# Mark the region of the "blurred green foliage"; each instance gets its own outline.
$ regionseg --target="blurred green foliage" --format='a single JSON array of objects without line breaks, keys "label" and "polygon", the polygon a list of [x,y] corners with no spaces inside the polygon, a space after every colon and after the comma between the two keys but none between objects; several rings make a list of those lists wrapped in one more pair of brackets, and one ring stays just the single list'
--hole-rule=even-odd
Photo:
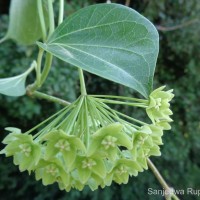
[{"label": "blurred green foliage", "polygon": [[[164,145],[162,148],[162,156],[157,158],[152,158],[156,165],[166,179],[168,183],[176,189],[185,189],[189,187],[199,189],[200,185],[200,120],[199,116],[200,110],[200,29],[199,22],[171,31],[160,31],[160,52],[154,82],[155,88],[162,85],[167,85],[168,88],[174,88],[175,96],[172,107],[174,112],[172,130],[164,135]],[[148,199],[152,200],[164,198],[160,196],[148,196],[148,188],[158,189],[162,189],[151,172],[147,171],[135,178],[131,178],[127,185],[122,185],[112,184],[112,186],[92,192],[87,188],[80,192],[74,190],[68,193],[59,191],[56,185],[52,185],[47,187],[43,186],[41,182],[36,182],[33,176],[25,172],[21,174],[17,167],[13,165],[11,158],[6,158],[0,155],[0,199],[47,200],[81,199],[102,200],[127,200],[134,199],[141,200]],[[61,107],[43,100],[33,99],[28,97],[12,98],[0,95],[0,141],[8,134],[4,131],[4,127],[12,126],[21,128],[24,132],[55,112]],[[166,27],[170,27],[186,23],[192,20],[199,20],[200,16],[200,5],[199,0],[162,0],[158,1],[154,0],[138,0],[130,2],[130,6],[140,12],[152,21],[154,24]],[[54,58],[53,67],[47,80],[41,91],[53,95],[72,101],[75,97],[79,95],[78,91],[79,87],[77,72],[75,68]],[[18,46],[10,40],[0,45],[0,77],[7,77],[21,73],[27,69],[32,60],[36,58],[37,48],[33,46],[27,47]],[[90,74],[86,73],[86,83],[90,93],[125,95],[132,96],[138,96],[132,90]],[[96,2],[87,0],[83,1],[74,0],[66,2],[66,16],[85,6]],[[139,118],[144,118],[145,114],[139,110],[132,109],[119,106],[117,108],[130,115],[136,116]],[[0,18],[0,37],[4,35],[8,24],[8,16],[2,15]],[[193,200],[200,199],[196,196],[188,196],[186,195],[179,198],[186,200]],[[34,75],[28,79],[29,84],[33,81]],[[124,1],[114,1],[120,3],[124,3]]]}]

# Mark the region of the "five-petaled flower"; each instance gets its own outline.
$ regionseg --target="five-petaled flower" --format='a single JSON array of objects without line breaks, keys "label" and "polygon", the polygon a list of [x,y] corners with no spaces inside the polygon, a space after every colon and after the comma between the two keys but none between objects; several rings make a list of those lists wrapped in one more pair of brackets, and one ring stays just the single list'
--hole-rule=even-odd
[{"label": "five-petaled flower", "polygon": [[44,155],[45,160],[51,160],[52,158],[60,155],[63,159],[68,169],[70,170],[76,158],[77,152],[78,151],[86,152],[85,147],[82,141],[77,137],[73,135],[69,135],[67,134],[62,130],[54,130],[45,135],[46,136],[42,139],[45,141],[46,141],[46,145],[45,156]]},{"label": "five-petaled flower", "polygon": [[7,157],[9,156],[13,156],[14,162],[15,165],[19,165],[19,167],[20,171],[24,171],[27,170],[30,172],[38,163],[40,159],[41,155],[41,147],[37,142],[33,141],[33,139],[32,135],[23,134],[15,131],[6,136],[7,137],[1,142],[8,145],[0,152],[2,154],[4,153]]},{"label": "five-petaled flower", "polygon": [[123,125],[119,123],[114,123],[100,129],[95,133],[91,136],[91,143],[88,151],[88,155],[93,155],[93,154],[98,152],[102,155],[111,160],[116,160],[117,155],[119,151],[119,147],[124,147],[128,149],[132,149],[132,141],[131,137],[126,134],[123,130]]},{"label": "five-petaled flower", "polygon": [[[164,86],[161,87],[155,90],[150,94],[149,99],[149,105],[146,109],[147,114],[154,124],[157,122],[159,123],[162,122],[171,122],[172,120],[169,116],[173,114],[169,107],[170,107],[170,105],[169,103],[172,99],[174,97],[173,90],[164,91],[162,90],[166,87]],[[166,125],[166,123],[164,128],[167,129]],[[160,124],[161,126],[163,125],[161,124]]]}]

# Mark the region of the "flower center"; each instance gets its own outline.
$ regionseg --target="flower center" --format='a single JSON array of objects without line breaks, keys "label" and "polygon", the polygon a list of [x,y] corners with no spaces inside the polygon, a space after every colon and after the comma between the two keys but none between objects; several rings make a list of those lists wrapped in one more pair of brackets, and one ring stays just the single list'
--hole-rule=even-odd
[{"label": "flower center", "polygon": [[157,98],[156,100],[155,98],[156,103],[155,107],[156,111],[157,109],[158,111],[161,106],[161,103],[162,99],[161,98]]},{"label": "flower center", "polygon": [[53,175],[51,176],[56,176],[57,175],[59,171],[57,167],[55,166],[57,165],[51,164],[46,167],[46,171],[47,173]]},{"label": "flower center", "polygon": [[101,143],[104,147],[105,149],[109,149],[111,147],[116,147],[116,144],[117,138],[110,136],[106,136],[102,141]]},{"label": "flower center", "polygon": [[143,136],[139,136],[138,140],[140,144],[144,144],[145,141],[148,137],[149,136],[145,136],[141,137]]},{"label": "flower center", "polygon": [[59,148],[60,151],[65,151],[63,150],[67,151],[70,151],[71,147],[70,149],[70,143],[67,141],[62,139],[58,141],[55,145],[56,148]]},{"label": "flower center", "polygon": [[30,144],[24,143],[26,144],[20,144],[19,147],[20,148],[22,153],[26,156],[29,157],[32,149]]},{"label": "flower center", "polygon": [[87,168],[91,169],[92,167],[96,165],[96,162],[92,159],[86,159],[82,161],[82,168]]},{"label": "flower center", "polygon": [[128,170],[126,166],[122,165],[115,171],[120,175],[121,175],[128,172]]}]

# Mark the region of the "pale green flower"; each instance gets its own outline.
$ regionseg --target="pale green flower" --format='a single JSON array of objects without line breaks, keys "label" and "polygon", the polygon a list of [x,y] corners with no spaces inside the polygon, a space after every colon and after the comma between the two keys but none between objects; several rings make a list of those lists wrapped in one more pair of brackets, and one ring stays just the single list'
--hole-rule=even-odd
[{"label": "pale green flower", "polygon": [[46,142],[45,154],[44,158],[47,160],[51,160],[51,158],[56,157],[54,156],[61,155],[62,156],[68,169],[71,169],[71,167],[76,158],[77,152],[79,151],[86,152],[85,147],[82,141],[77,137],[73,135],[69,135],[62,130],[54,130],[56,131],[52,131],[46,135],[44,135],[46,136],[42,139],[48,142]]},{"label": "pale green flower", "polygon": [[136,162],[132,160],[123,158],[116,161],[113,168],[112,169],[108,174],[105,179],[105,183],[108,185],[110,185],[112,181],[114,181],[119,184],[125,183],[124,184],[128,183],[129,177],[130,176],[137,176],[138,174],[138,172],[142,172],[143,170],[141,166]]},{"label": "pale green flower", "polygon": [[39,161],[41,156],[41,148],[39,144],[33,141],[32,135],[23,134],[19,133],[10,133],[3,141],[4,144],[7,144],[5,148],[1,151],[1,155],[2,154],[4,153],[7,157],[12,156],[13,156],[14,162],[15,165],[19,165],[19,167],[20,171],[24,171],[26,170],[31,171]]},{"label": "pale green flower", "polygon": [[171,122],[172,120],[169,116],[173,114],[171,110],[169,109],[170,105],[169,103],[172,99],[174,97],[173,90],[164,91],[162,90],[166,87],[164,86],[161,87],[155,90],[150,94],[149,99],[149,105],[146,109],[147,114],[152,121],[154,123],[162,121]]},{"label": "pale green flower", "polygon": [[139,162],[145,169],[147,168],[146,159],[148,157],[153,155],[154,156],[161,156],[159,144],[160,145],[164,144],[162,142],[163,129],[162,127],[152,124],[150,125],[145,125],[140,128],[140,129],[133,133],[133,149],[130,150],[131,153],[134,160]]},{"label": "pale green flower", "polygon": [[91,142],[89,147],[88,154],[89,155],[97,154],[97,152],[103,156],[104,156],[109,159],[114,160],[117,158],[117,155],[119,151],[119,149],[118,147],[122,146],[128,148],[126,149],[131,149],[132,147],[132,138],[127,135],[123,130],[123,125],[122,125],[119,123],[114,123],[100,129],[95,133],[91,136]]},{"label": "pale green flower", "polygon": [[80,181],[85,184],[94,174],[96,177],[96,175],[102,179],[104,179],[107,173],[105,164],[101,157],[97,155],[93,155],[95,156],[77,156],[76,163],[75,162],[76,167],[75,168],[77,169]]},{"label": "pale green flower", "polygon": [[55,158],[50,161],[48,161],[41,159],[37,166],[35,168],[35,174],[36,180],[38,180],[42,179],[42,181],[43,185],[47,185],[52,184],[55,182],[59,182],[63,184],[61,185],[68,186],[69,182],[70,182],[70,178],[68,174],[65,170],[63,166],[63,164],[59,159]]}]

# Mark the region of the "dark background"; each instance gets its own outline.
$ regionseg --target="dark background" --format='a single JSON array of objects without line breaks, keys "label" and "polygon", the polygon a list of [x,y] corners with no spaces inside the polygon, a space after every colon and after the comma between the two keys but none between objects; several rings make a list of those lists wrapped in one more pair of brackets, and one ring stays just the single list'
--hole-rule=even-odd
[{"label": "dark background", "polygon": [[[129,5],[148,18],[156,25],[159,30],[160,38],[160,50],[154,83],[155,88],[165,84],[169,88],[174,88],[175,97],[172,103],[173,117],[174,121],[172,125],[172,130],[165,133],[163,138],[164,142],[162,149],[162,156],[152,158],[158,168],[166,179],[168,183],[176,189],[184,189],[189,188],[200,189],[200,89],[200,4],[199,0],[132,0]],[[148,188],[158,189],[162,189],[150,170],[139,174],[137,178],[131,178],[127,185],[122,185],[112,184],[112,186],[92,192],[87,188],[81,192],[73,190],[68,193],[59,190],[56,185],[44,187],[40,181],[36,182],[33,175],[29,176],[27,172],[20,173],[17,166],[12,163],[12,158],[5,158],[2,154],[0,157],[0,199],[4,200],[9,200],[13,199],[20,200],[74,200],[78,199],[85,200],[129,200],[164,199],[160,196],[150,196],[147,194]],[[25,131],[32,127],[52,114],[61,107],[60,106],[41,100],[32,99],[26,96],[17,98],[12,98],[0,95],[0,141],[7,135],[3,128],[9,126],[18,127]],[[53,67],[47,81],[42,89],[43,92],[63,98],[71,101],[75,99],[78,95],[79,84],[76,69],[58,60],[54,59]],[[0,77],[6,77],[22,73],[29,65],[32,59],[36,57],[37,48],[33,46],[26,47],[18,45],[11,41],[0,44]],[[87,73],[86,76],[86,83],[90,93],[98,93],[134,96],[138,94],[127,88]],[[0,0],[0,38],[6,33],[8,23],[8,11],[9,1]],[[84,0],[82,1],[75,0],[71,1],[67,1],[65,14],[69,15],[82,7],[103,1]],[[131,116],[134,110],[124,107],[116,107]],[[186,200],[193,200],[200,199],[196,196],[191,196],[184,195],[179,198]],[[133,114],[141,118],[144,115],[138,111]],[[125,4],[125,1],[112,1],[115,2]],[[30,77],[28,82],[32,81],[34,77]]]}]

